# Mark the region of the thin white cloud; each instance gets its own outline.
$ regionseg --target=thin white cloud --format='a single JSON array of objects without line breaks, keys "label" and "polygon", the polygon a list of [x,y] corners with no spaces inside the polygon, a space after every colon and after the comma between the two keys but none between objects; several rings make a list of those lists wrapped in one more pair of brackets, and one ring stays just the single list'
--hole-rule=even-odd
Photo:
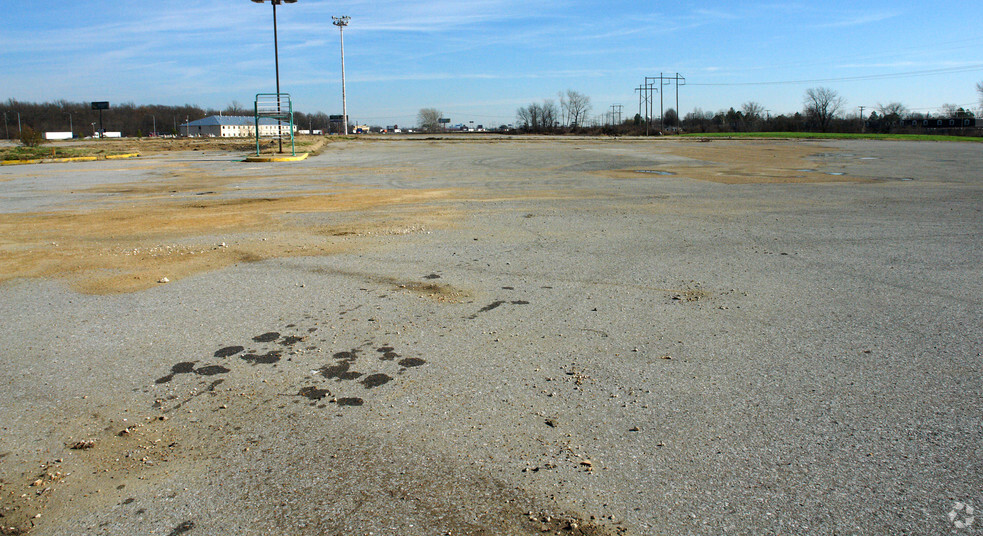
[{"label": "thin white cloud", "polygon": [[864,13],[846,15],[838,20],[816,25],[817,28],[842,28],[867,25],[881,22],[895,18],[900,17],[902,13],[894,11],[888,12]]}]

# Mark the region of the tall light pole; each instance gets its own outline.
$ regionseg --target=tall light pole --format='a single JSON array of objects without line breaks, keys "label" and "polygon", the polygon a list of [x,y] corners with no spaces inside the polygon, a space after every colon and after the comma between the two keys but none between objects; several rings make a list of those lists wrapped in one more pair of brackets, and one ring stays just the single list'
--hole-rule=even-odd
[{"label": "tall light pole", "polygon": [[[277,101],[277,113],[280,114],[280,85],[279,80],[278,57],[277,27],[276,10],[276,5],[284,3],[296,3],[298,0],[251,0],[255,3],[263,3],[266,1],[270,1],[273,7],[274,46],[275,56],[276,85]],[[283,153],[282,140],[282,125],[278,116],[277,123],[277,133],[279,144],[279,152]]]},{"label": "tall light pole", "polygon": [[346,91],[345,72],[344,49],[343,31],[345,26],[349,25],[350,17],[347,16],[337,17],[332,16],[333,24],[339,27],[341,40],[342,81],[343,115],[343,123],[344,135],[348,135],[348,123],[347,108]]}]

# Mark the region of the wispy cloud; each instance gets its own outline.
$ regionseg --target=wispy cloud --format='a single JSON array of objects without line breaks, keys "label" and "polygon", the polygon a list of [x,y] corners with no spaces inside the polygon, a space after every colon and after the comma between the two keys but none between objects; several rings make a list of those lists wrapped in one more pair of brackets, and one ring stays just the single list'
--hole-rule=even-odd
[{"label": "wispy cloud", "polygon": [[903,14],[894,10],[889,12],[860,13],[854,14],[847,14],[836,20],[816,25],[817,28],[842,28],[867,25],[881,22],[899,17]]}]

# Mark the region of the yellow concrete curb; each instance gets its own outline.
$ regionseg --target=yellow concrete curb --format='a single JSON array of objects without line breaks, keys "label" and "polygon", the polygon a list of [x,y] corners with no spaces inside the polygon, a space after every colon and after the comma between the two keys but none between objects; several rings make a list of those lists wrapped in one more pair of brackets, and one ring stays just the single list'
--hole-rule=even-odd
[{"label": "yellow concrete curb", "polygon": [[309,153],[302,153],[295,156],[277,155],[270,155],[250,156],[245,158],[244,162],[293,162],[305,160],[309,155]]},{"label": "yellow concrete curb", "polygon": [[87,157],[67,157],[61,158],[43,159],[39,162],[50,163],[65,163],[70,162],[89,161],[93,161],[98,160],[98,157],[92,156]]},{"label": "yellow concrete curb", "polygon": [[23,160],[8,160],[0,161],[0,165],[18,165],[29,164],[52,163],[64,163],[75,162],[94,161],[102,159],[109,160],[121,159],[139,157],[140,153],[128,153],[130,154],[112,155],[107,155],[103,157],[97,156],[71,157]]}]

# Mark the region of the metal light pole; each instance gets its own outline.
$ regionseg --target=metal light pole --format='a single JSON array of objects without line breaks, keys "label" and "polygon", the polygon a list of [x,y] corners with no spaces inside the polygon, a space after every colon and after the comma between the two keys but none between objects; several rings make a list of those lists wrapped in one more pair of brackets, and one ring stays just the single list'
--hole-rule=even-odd
[{"label": "metal light pole", "polygon": [[74,138],[73,129],[72,115],[71,112],[68,112],[68,113],[70,120],[70,132],[72,132],[72,136],[70,137]]},{"label": "metal light pole", "polygon": [[347,107],[345,73],[344,48],[343,32],[344,27],[348,25],[350,20],[349,16],[336,17],[332,16],[333,24],[339,27],[341,40],[342,81],[343,115],[343,123],[344,135],[348,135],[348,126]]},{"label": "metal light pole", "polygon": [[[266,1],[270,1],[273,7],[274,48],[275,54],[276,87],[277,99],[277,113],[280,114],[280,90],[278,60],[278,48],[276,6],[283,3],[296,3],[298,0],[251,0],[255,3],[263,3]],[[282,138],[282,126],[279,117],[277,120],[277,135],[279,143],[279,152],[283,153]]]}]

